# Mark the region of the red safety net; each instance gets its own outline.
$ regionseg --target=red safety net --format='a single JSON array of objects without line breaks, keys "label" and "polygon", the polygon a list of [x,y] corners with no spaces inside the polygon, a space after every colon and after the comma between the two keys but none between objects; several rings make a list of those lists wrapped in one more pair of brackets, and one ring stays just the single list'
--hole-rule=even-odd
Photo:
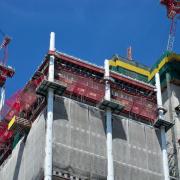
[{"label": "red safety net", "polygon": [[118,101],[123,105],[124,105],[124,111],[126,112],[130,112],[140,116],[146,119],[153,121],[156,119],[157,115],[157,106],[156,102],[150,101],[150,100],[146,98],[141,96],[137,96],[130,94],[126,92],[121,91],[123,90],[112,89],[112,98],[113,98]]},{"label": "red safety net", "polygon": [[67,93],[72,94],[74,94],[78,96],[82,96],[88,100],[90,100],[97,103],[98,102],[104,97],[104,89],[105,87],[103,83],[99,80],[87,77],[82,76],[81,74],[77,74],[63,70],[61,70],[59,75],[57,78],[57,80],[61,81],[67,84],[67,90],[66,88]]},{"label": "red safety net", "polygon": [[[63,82],[67,84],[67,88],[66,90],[69,94],[73,94],[78,96],[82,96],[86,99],[92,101],[96,103],[100,102],[104,97],[104,92],[105,87],[102,81],[103,80],[99,80],[88,77],[81,76],[80,74],[69,71],[62,69],[64,70],[60,70],[59,76],[56,79]],[[123,111],[127,113],[131,113],[136,114],[136,115],[148,120],[153,121],[156,119],[157,115],[157,107],[156,102],[150,101],[149,99],[142,96],[134,95],[128,93],[120,89],[112,89],[112,99],[114,99],[120,102],[125,107]]]},{"label": "red safety net", "polygon": [[1,121],[0,124],[0,149],[1,147],[1,146],[11,138],[13,134],[13,132],[8,130],[7,127],[7,123]]},{"label": "red safety net", "polygon": [[5,121],[10,121],[14,116],[14,115],[18,116],[21,112],[26,112],[31,110],[31,106],[35,103],[36,99],[37,99],[35,89],[36,91],[36,83],[33,81],[32,81],[22,90],[17,91],[14,95],[5,101],[5,104],[2,109],[0,113],[2,119],[7,120]]},{"label": "red safety net", "polygon": [[0,163],[2,163],[4,158],[5,160],[9,152],[11,152],[12,148],[11,144],[12,142],[13,136],[15,132],[8,130],[8,124],[9,122],[15,115],[23,118],[27,118],[28,120],[28,116],[27,116],[32,109],[32,107],[35,103],[37,99],[36,92],[35,92],[37,84],[36,83],[38,82],[34,81],[30,81],[25,87],[24,89],[18,91],[5,101],[5,104],[2,109],[0,113],[1,118],[0,125],[0,152],[2,155],[0,158]]}]

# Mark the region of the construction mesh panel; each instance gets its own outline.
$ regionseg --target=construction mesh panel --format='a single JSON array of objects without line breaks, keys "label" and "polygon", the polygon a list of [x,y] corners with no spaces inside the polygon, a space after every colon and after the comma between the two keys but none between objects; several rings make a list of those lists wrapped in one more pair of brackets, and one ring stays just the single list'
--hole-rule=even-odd
[{"label": "construction mesh panel", "polygon": [[112,89],[112,98],[118,101],[123,105],[124,105],[124,111],[130,112],[138,115],[142,117],[151,121],[154,121],[156,119],[157,115],[157,105],[156,103],[151,101],[144,97],[132,95],[122,91],[123,90]]},{"label": "construction mesh panel", "polygon": [[83,96],[87,99],[89,99],[93,101],[98,102],[104,97],[104,84],[101,84],[103,83],[99,81],[91,78],[81,76],[80,74],[77,74],[70,72],[62,70],[61,71],[57,79],[66,83],[67,83],[68,87],[67,88],[67,92],[71,93],[70,94],[74,93],[72,94]]}]

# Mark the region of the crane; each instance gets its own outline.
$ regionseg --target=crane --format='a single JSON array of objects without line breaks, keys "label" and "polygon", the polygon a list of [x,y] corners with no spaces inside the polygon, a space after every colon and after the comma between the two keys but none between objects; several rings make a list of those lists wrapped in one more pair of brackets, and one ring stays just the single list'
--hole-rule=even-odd
[{"label": "crane", "polygon": [[173,48],[175,37],[176,28],[177,20],[177,15],[180,14],[180,0],[160,0],[160,3],[166,6],[167,12],[167,16],[171,21],[169,36],[167,46],[167,51],[171,51],[170,52],[174,49]]},{"label": "crane", "polygon": [[0,50],[3,49],[4,49],[4,56],[2,60],[2,64],[5,65],[7,60],[7,47],[11,40],[11,38],[5,34],[2,30],[0,30],[0,34],[3,36],[3,40],[1,44],[0,45]]},{"label": "crane", "polygon": [[3,40],[1,44],[0,45],[0,51],[3,50],[3,55],[2,59],[0,63],[0,87],[1,91],[0,102],[0,110],[1,110],[4,104],[5,98],[5,85],[6,79],[10,77],[11,78],[14,74],[14,69],[10,68],[12,67],[6,66],[7,60],[7,49],[9,42],[10,44],[11,38],[5,34],[2,30],[0,30],[0,34],[3,36]]}]

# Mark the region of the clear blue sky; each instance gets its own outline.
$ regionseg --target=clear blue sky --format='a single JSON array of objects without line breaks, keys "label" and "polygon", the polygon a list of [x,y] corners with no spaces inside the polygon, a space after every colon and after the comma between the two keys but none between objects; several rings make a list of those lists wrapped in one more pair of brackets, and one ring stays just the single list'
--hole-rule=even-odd
[{"label": "clear blue sky", "polygon": [[[52,30],[56,33],[56,48],[61,51],[81,58],[97,64],[102,65],[105,58],[108,58],[117,53],[122,56],[126,56],[126,49],[130,44],[133,49],[133,58],[142,63],[148,65],[152,65],[161,55],[165,51],[166,47],[169,29],[169,21],[166,17],[166,8],[159,4],[159,0],[109,0],[23,0],[0,0],[0,29],[2,30],[13,38],[9,48],[9,55],[8,64],[15,68],[16,73],[13,79],[7,81],[7,97],[18,89],[23,87],[25,83],[29,80],[33,73],[41,62],[49,47],[49,35]],[[176,33],[175,51],[180,53],[180,21]],[[0,36],[1,41],[3,36]]]}]

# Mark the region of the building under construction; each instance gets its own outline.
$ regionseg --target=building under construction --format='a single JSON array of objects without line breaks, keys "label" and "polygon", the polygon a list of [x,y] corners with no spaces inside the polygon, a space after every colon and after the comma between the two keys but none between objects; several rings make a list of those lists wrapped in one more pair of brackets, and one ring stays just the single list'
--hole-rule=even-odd
[{"label": "building under construction", "polygon": [[[78,180],[180,180],[180,174],[180,55],[172,52],[174,37],[174,21],[175,15],[180,13],[180,2],[175,0],[161,0],[162,4],[166,5],[168,17],[172,22],[168,43],[167,50],[151,69],[133,60],[130,47],[128,50],[128,54],[127,58],[116,55],[104,61],[104,66],[102,67],[83,60],[55,50],[55,34],[51,32],[49,50],[42,62],[24,88],[18,91],[5,101],[5,83],[7,78],[11,78],[15,73],[14,69],[6,65],[5,59],[0,66],[0,86],[1,90],[0,113],[0,179],[5,180],[64,180],[62,179]],[[5,37],[3,42],[0,47],[5,52],[11,38]]]},{"label": "building under construction", "polygon": [[56,51],[54,45],[54,33],[51,33],[50,49],[47,55],[30,80],[23,89],[18,91],[10,98],[6,100],[1,111],[1,127],[0,134],[1,140],[0,175],[0,179],[6,180],[59,179],[93,179],[142,180],[146,179],[150,180],[179,179],[179,140],[180,136],[178,132],[179,124],[179,101],[180,97],[179,84],[179,67],[180,55],[168,52],[163,55],[152,69],[142,65],[132,60],[115,55],[109,60],[105,60],[104,67],[97,66],[88,62],[66,54]]}]

